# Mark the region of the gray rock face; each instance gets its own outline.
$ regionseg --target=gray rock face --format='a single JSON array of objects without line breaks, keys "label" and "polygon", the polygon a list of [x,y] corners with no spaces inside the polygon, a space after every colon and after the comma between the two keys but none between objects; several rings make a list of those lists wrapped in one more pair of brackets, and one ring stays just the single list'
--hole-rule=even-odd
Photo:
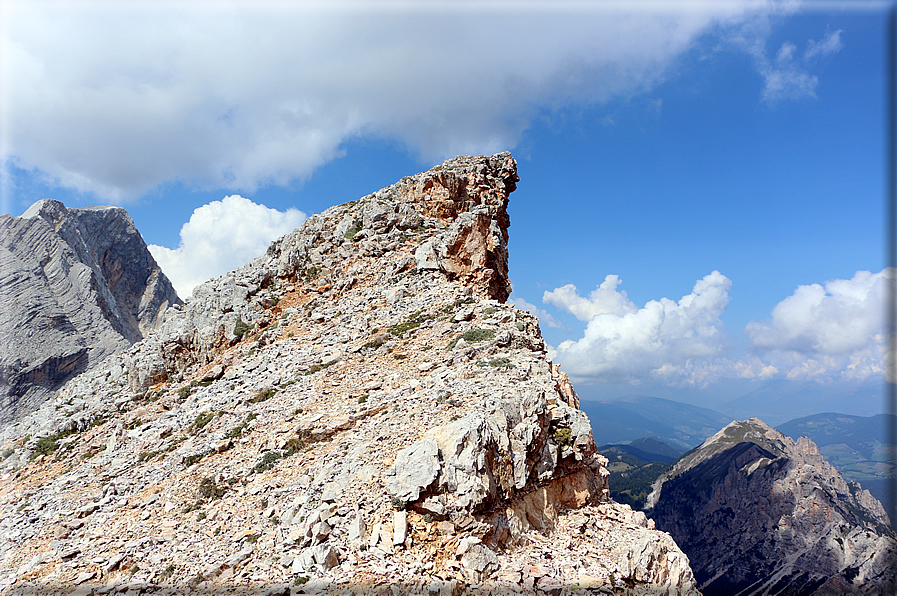
[{"label": "gray rock face", "polygon": [[146,332],[155,328],[161,313],[167,306],[181,302],[170,283],[155,262],[127,212],[121,208],[95,207],[68,209],[58,201],[46,199],[33,204],[21,217],[0,216],[0,327],[0,343],[4,348],[0,355],[0,423],[6,423],[34,409],[70,378],[91,368],[108,356],[141,340]]},{"label": "gray rock face", "polygon": [[837,471],[821,457],[814,443],[803,436],[796,442],[756,419],[732,423],[681,460],[656,482],[648,501],[651,516],[659,530],[667,531],[689,557],[701,591],[706,596],[714,594],[891,594],[897,588],[890,563],[897,554],[897,543],[882,505],[856,484],[847,484]]}]

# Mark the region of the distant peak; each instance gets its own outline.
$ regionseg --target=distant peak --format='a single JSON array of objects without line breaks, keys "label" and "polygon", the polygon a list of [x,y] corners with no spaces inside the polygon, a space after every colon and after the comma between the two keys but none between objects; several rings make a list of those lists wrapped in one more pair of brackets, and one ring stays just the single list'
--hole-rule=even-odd
[{"label": "distant peak", "polygon": [[29,219],[37,217],[42,217],[46,219],[58,219],[67,215],[68,210],[62,202],[54,199],[45,198],[37,201],[28,208],[21,216],[24,219]]},{"label": "distant peak", "polygon": [[32,219],[40,217],[58,229],[60,224],[73,216],[93,214],[100,212],[113,212],[112,217],[118,216],[133,226],[133,220],[124,208],[112,206],[92,206],[68,209],[61,201],[45,198],[34,203],[22,214],[21,219]]},{"label": "distant peak", "polygon": [[732,421],[717,433],[706,440],[702,447],[707,447],[716,444],[730,444],[746,442],[751,442],[759,445],[782,456],[793,448],[793,441],[758,418],[753,418],[743,421]]}]

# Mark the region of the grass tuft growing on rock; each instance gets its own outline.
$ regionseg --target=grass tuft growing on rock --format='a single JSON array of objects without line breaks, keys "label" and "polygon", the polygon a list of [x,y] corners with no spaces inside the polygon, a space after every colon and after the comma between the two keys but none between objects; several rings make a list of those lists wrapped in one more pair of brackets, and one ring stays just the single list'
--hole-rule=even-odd
[{"label": "grass tuft growing on rock", "polygon": [[258,403],[269,400],[271,398],[277,393],[277,390],[273,388],[269,388],[267,389],[262,389],[258,390],[250,400],[249,399],[250,403]]},{"label": "grass tuft growing on rock", "polygon": [[409,331],[418,327],[424,322],[437,318],[433,315],[425,314],[421,311],[413,313],[410,318],[404,322],[391,327],[386,331],[390,334],[397,337]]},{"label": "grass tuft growing on rock", "polygon": [[336,364],[340,360],[335,359],[328,362],[315,364],[310,367],[306,370],[301,373],[305,376],[309,376]]},{"label": "grass tuft growing on rock", "polygon": [[249,434],[252,429],[247,425],[258,416],[254,413],[250,413],[247,417],[245,421],[234,427],[229,430],[226,435],[229,438],[242,438],[245,434]]},{"label": "grass tuft growing on rock", "polygon": [[267,451],[263,456],[261,461],[255,465],[252,471],[258,473],[272,469],[273,469],[276,463],[283,456],[275,451]]},{"label": "grass tuft growing on rock", "polygon": [[196,429],[201,429],[214,419],[215,413],[210,411],[206,411],[201,413],[197,415],[194,421],[194,425]]},{"label": "grass tuft growing on rock", "polygon": [[240,340],[251,331],[252,327],[246,323],[240,318],[238,318],[234,327],[233,334]]},{"label": "grass tuft growing on rock", "polygon": [[490,329],[473,329],[465,332],[460,336],[468,343],[476,343],[482,341],[491,340],[495,335],[495,331]]},{"label": "grass tuft growing on rock", "polygon": [[193,465],[198,462],[206,456],[214,453],[214,450],[209,450],[201,452],[185,457],[184,462],[185,468]]},{"label": "grass tuft growing on rock", "polygon": [[32,460],[42,455],[49,455],[55,452],[59,447],[59,441],[75,433],[72,429],[71,430],[63,431],[44,437],[39,438],[36,444],[34,452],[31,454],[30,459]]},{"label": "grass tuft growing on rock", "polygon": [[217,484],[212,476],[206,476],[201,480],[198,490],[203,497],[208,500],[214,500],[221,497],[231,488],[227,483]]},{"label": "grass tuft growing on rock", "polygon": [[483,360],[477,361],[476,365],[482,367],[490,366],[496,368],[505,368],[507,369],[516,368],[514,364],[510,362],[509,358],[501,357],[497,357],[487,360]]},{"label": "grass tuft growing on rock", "polygon": [[495,331],[490,329],[471,329],[461,334],[449,343],[445,348],[450,351],[454,350],[460,339],[464,339],[468,343],[475,343],[493,339],[495,335]]}]

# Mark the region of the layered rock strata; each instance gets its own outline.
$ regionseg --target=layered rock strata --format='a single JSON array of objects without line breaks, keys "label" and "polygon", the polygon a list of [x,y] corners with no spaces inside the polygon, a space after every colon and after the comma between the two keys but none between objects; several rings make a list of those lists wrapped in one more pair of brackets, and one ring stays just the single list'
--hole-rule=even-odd
[{"label": "layered rock strata", "polygon": [[155,328],[164,308],[181,303],[172,286],[155,262],[127,212],[122,208],[98,207],[68,209],[58,201],[46,199],[33,204],[21,217],[0,216],[0,343],[0,423],[7,423],[31,411],[69,379],[94,366],[109,355],[127,348]]},{"label": "layered rock strata", "polygon": [[884,507],[859,485],[846,483],[838,472],[822,458],[815,444],[804,436],[796,442],[757,419],[731,423],[694,451],[681,458],[670,471],[658,479],[648,500],[648,513],[660,529],[667,531],[688,555],[703,594],[779,594],[800,595],[823,594],[894,594],[897,580],[893,574],[897,547]]},{"label": "layered rock strata", "polygon": [[567,376],[551,367],[535,316],[507,305],[507,201],[517,182],[516,162],[506,153],[488,157],[460,157],[351,203],[331,208],[272,244],[265,256],[197,289],[189,304],[166,311],[158,330],[128,351],[70,382],[56,400],[22,425],[35,438],[7,435],[0,491],[5,549],[0,565],[0,579],[9,592],[70,590],[75,583],[87,591],[240,591],[398,594],[523,593],[696,593],[687,557],[642,514],[608,500],[606,461],[598,452]]}]

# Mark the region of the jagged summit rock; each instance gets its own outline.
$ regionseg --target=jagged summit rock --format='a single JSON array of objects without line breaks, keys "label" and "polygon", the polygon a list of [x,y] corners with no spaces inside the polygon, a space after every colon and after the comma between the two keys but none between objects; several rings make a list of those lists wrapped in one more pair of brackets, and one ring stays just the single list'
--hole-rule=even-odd
[{"label": "jagged summit rock", "polygon": [[648,514],[661,530],[667,531],[688,554],[702,593],[760,595],[786,593],[792,595],[839,594],[893,594],[897,585],[892,569],[897,547],[887,514],[880,503],[858,485],[846,483],[839,473],[823,459],[814,443],[804,436],[795,441],[755,418],[731,423],[681,459],[656,482],[648,499]]},{"label": "jagged summit rock", "polygon": [[68,209],[59,201],[45,199],[35,203],[21,217],[1,216],[0,224],[0,346],[0,423],[6,423],[34,409],[70,378],[91,368],[111,354],[125,349],[156,327],[161,313],[167,306],[181,303],[175,291],[152,257],[129,215],[124,209],[113,207],[92,207]]},{"label": "jagged summit rock", "polygon": [[66,589],[77,583],[141,591],[201,591],[446,594],[507,592],[570,594],[583,587],[598,593],[695,594],[687,557],[641,513],[608,500],[606,461],[596,450],[588,421],[565,374],[551,367],[535,316],[503,304],[507,294],[507,201],[517,182],[516,163],[508,153],[486,157],[460,157],[367,196],[309,218],[302,227],[274,242],[264,256],[195,290],[192,301],[164,312],[159,328],[129,350],[69,382],[56,399],[2,438],[8,457],[0,466],[0,531],[9,545],[0,563],[0,582],[11,590]]}]

